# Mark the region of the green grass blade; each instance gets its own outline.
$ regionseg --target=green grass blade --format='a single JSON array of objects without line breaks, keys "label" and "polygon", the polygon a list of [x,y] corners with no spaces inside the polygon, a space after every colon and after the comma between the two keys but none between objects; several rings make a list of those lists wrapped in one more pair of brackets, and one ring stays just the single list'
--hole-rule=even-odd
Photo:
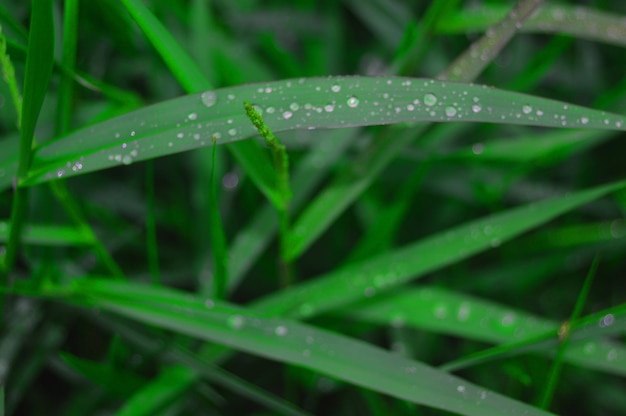
[{"label": "green grass blade", "polygon": [[[171,360],[189,367],[206,379],[215,384],[223,387],[264,406],[277,414],[293,416],[305,416],[310,415],[284,400],[209,362],[182,345],[176,344],[167,346],[163,352],[163,359]],[[160,348],[159,340],[155,339],[150,331],[140,331],[134,326],[117,323],[117,318],[101,322],[106,326],[113,330],[116,334],[120,334],[128,343],[146,351],[153,351]]]},{"label": "green grass blade", "polygon": [[71,354],[62,352],[60,355],[63,362],[75,371],[94,383],[100,386],[115,396],[123,398],[132,395],[146,383],[145,379],[131,371],[112,367],[108,364],[84,359],[75,356]]},{"label": "green grass blade", "polygon": [[159,375],[130,398],[116,414],[119,416],[148,416],[158,414],[166,409],[175,401],[181,398],[186,392],[193,385],[197,378],[196,374],[187,367],[179,366],[172,366],[162,369]]},{"label": "green grass blade", "polygon": [[626,184],[622,182],[598,187],[507,210],[442,232],[404,247],[358,263],[354,263],[318,278],[277,294],[269,295],[255,304],[258,309],[274,315],[284,315],[303,318],[330,310],[399,286],[407,282],[424,276],[425,274],[465,259],[475,254],[497,246],[558,216],[610,193],[624,188]]},{"label": "green grass blade", "polygon": [[187,92],[196,92],[210,88],[210,83],[195,63],[183,49],[179,45],[169,32],[140,0],[122,0],[123,4],[164,60],[173,75]]},{"label": "green grass blade", "polygon": [[209,212],[210,238],[212,249],[212,254],[214,265],[212,284],[213,284],[213,297],[216,299],[224,299],[229,280],[228,271],[228,252],[226,240],[219,207],[217,181],[215,175],[217,147],[213,143],[213,148],[210,178],[211,197],[209,203]]},{"label": "green grass blade", "polygon": [[[626,47],[626,29],[623,23],[623,17],[615,13],[608,13],[578,5],[574,6],[561,4],[559,5],[545,5],[540,8],[535,15],[529,18],[520,30],[524,32],[535,33],[553,33],[566,34],[576,38],[592,40]],[[497,22],[506,14],[508,7],[497,5],[487,5],[475,10],[464,10],[456,14],[451,14],[447,19],[439,21],[436,29],[438,33],[447,34],[472,32],[485,29]]]},{"label": "green grass blade", "polygon": [[[52,71],[54,47],[54,27],[51,0],[42,0],[32,3],[29,38],[24,79],[24,86],[20,122],[20,143],[16,183],[27,177],[32,162],[35,128],[47,90]],[[27,206],[27,192],[19,191],[14,194],[11,215],[11,232],[7,246],[3,270],[11,271],[16,260],[23,224],[26,218]]]},{"label": "green grass blade", "polygon": [[[94,242],[92,233],[85,233],[83,229],[69,226],[51,225],[44,225],[26,224],[23,230],[22,241],[23,244],[48,246],[79,246],[92,245]],[[0,242],[5,242],[8,240],[10,224],[6,221],[0,221]]]},{"label": "green grass blade", "polygon": [[570,342],[570,322],[574,322],[578,319],[587,300],[598,265],[598,257],[596,256],[587,275],[576,302],[568,321],[563,324],[559,330],[559,345],[553,362],[548,373],[544,388],[538,400],[540,408],[545,409],[549,409],[557,387],[558,379],[561,373],[564,359]]},{"label": "green grass blade", "polygon": [[474,85],[405,78],[337,77],[279,81],[263,84],[224,88],[207,95],[195,94],[147,107],[73,133],[53,143],[42,145],[37,152],[29,185],[61,177],[67,177],[207,146],[214,135],[220,144],[248,138],[256,134],[241,108],[241,101],[247,100],[263,109],[266,123],[275,132],[307,128],[330,128],[423,121],[440,122],[485,122],[557,127],[626,130],[626,123],[622,116],[541,98]]},{"label": "green grass blade", "polygon": [[[340,309],[336,313],[349,318],[395,328],[411,327],[436,333],[450,335],[472,340],[498,344],[523,343],[548,333],[554,341],[561,323],[536,316],[526,312],[439,287],[424,286],[417,288],[393,292]],[[564,357],[565,361],[582,367],[624,376],[626,375],[626,349],[624,345],[603,339],[590,340],[569,345]],[[535,352],[551,355],[554,347],[548,346]]]},{"label": "green grass blade", "polygon": [[522,0],[508,13],[506,17],[490,28],[484,36],[474,43],[448,67],[449,68],[437,78],[444,80],[457,80],[476,79],[483,70],[488,65],[499,55],[501,50],[506,46],[517,31],[530,16],[536,12],[543,2],[543,0]]},{"label": "green grass blade", "polygon": [[[357,340],[285,319],[271,318],[220,302],[198,298],[169,289],[127,284],[120,285],[102,280],[82,280],[69,288],[60,288],[72,297],[82,298],[92,305],[141,322],[180,332],[192,336],[226,345],[264,357],[305,367],[357,385],[409,401],[466,415],[546,415],[550,414],[473,385],[464,380],[441,372],[416,361],[408,360]],[[49,294],[54,295],[55,288]]]}]

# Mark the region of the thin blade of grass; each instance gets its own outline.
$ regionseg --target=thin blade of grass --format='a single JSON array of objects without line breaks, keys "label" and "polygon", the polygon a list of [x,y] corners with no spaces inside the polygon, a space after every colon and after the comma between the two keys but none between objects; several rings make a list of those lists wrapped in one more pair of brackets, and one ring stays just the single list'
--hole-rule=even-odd
[{"label": "thin blade of grass", "polygon": [[[24,81],[23,95],[19,124],[20,138],[19,154],[17,168],[16,183],[20,181],[27,176],[32,163],[34,142],[34,132],[51,76],[53,64],[54,42],[54,26],[51,0],[41,0],[32,4],[28,45]],[[0,274],[1,281],[0,285],[6,285],[8,280],[5,274],[12,270],[17,257],[23,225],[27,216],[28,198],[28,192],[19,190],[13,196],[11,212],[11,231],[6,249],[6,253]],[[16,80],[9,80],[10,84]]]}]

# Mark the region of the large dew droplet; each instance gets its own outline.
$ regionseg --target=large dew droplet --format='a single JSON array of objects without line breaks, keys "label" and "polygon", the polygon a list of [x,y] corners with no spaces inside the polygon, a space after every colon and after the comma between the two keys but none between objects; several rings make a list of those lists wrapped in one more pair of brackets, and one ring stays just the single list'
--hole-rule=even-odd
[{"label": "large dew droplet", "polygon": [[433,94],[429,94],[431,93],[424,95],[424,104],[428,106],[432,106],[436,104],[438,100],[437,101],[437,97]]},{"label": "large dew droplet", "polygon": [[213,91],[206,91],[201,94],[201,100],[204,106],[208,107],[212,107],[217,101],[217,94]]},{"label": "large dew droplet", "polygon": [[347,99],[347,103],[348,107],[352,108],[356,108],[359,104],[360,102],[358,98],[353,96],[352,96]]}]

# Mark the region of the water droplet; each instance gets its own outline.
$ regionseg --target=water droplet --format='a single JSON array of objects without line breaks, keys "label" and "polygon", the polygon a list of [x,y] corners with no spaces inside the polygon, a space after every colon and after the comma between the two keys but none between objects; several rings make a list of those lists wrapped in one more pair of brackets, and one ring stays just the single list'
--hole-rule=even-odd
[{"label": "water droplet", "polygon": [[270,106],[270,108],[269,106],[266,110],[266,112],[269,114],[273,114],[275,112],[275,108]]},{"label": "water droplet", "polygon": [[287,327],[280,325],[282,326],[277,326],[274,331],[276,335],[280,336],[284,336],[288,333],[288,329]]},{"label": "water droplet", "polygon": [[289,107],[293,112],[298,111],[300,107],[299,104],[294,102],[295,103],[291,103]]},{"label": "water droplet", "polygon": [[332,91],[336,93],[341,91],[341,86],[337,85],[333,85],[331,88]]},{"label": "water droplet", "polygon": [[222,184],[225,189],[231,190],[237,187],[239,180],[237,173],[233,172],[229,172],[224,175],[222,179]]},{"label": "water droplet", "polygon": [[434,310],[434,316],[439,319],[443,319],[447,317],[448,313],[448,309],[446,305],[437,305]]},{"label": "water droplet", "polygon": [[610,361],[614,361],[617,357],[618,354],[616,350],[615,349],[611,349],[607,354],[607,360]]},{"label": "water droplet", "polygon": [[481,143],[475,143],[472,147],[472,151],[475,155],[479,155],[483,153],[484,149],[484,145]]},{"label": "water droplet", "polygon": [[456,108],[452,106],[448,106],[447,108],[446,106],[445,112],[448,117],[453,117],[457,114],[457,110]]},{"label": "water droplet", "polygon": [[204,106],[209,107],[213,106],[217,101],[217,94],[213,91],[206,91],[201,94],[201,100]]},{"label": "water droplet", "polygon": [[59,178],[63,176],[65,172],[63,169],[59,169],[58,171],[57,169],[57,177],[59,177]]},{"label": "water droplet", "polygon": [[480,105],[476,104],[475,103],[472,107],[472,111],[475,113],[479,113],[482,109],[482,107]]},{"label": "water droplet", "polygon": [[352,108],[356,108],[359,104],[360,100],[356,97],[352,96],[347,99],[347,103],[348,107]]},{"label": "water droplet", "polygon": [[189,120],[193,121],[197,119],[197,113],[193,112],[189,114],[188,117]]},{"label": "water droplet", "polygon": [[282,116],[286,120],[290,119],[293,115],[294,114],[290,111],[285,111]]},{"label": "water droplet", "polygon": [[516,318],[515,314],[513,313],[506,313],[502,318],[500,322],[502,326],[509,326],[513,324]]},{"label": "water droplet", "polygon": [[458,314],[457,312],[457,317],[459,321],[463,321],[467,320],[470,314],[471,309],[469,304],[467,302],[463,302],[459,307]]},{"label": "water droplet", "polygon": [[237,134],[237,130],[234,128],[228,130],[228,134],[231,136],[235,136]]},{"label": "water droplet", "polygon": [[328,104],[324,106],[324,110],[327,112],[333,112],[334,110],[334,104]]},{"label": "water droplet", "polygon": [[581,117],[580,121],[581,123],[581,124],[585,125],[589,122],[589,118],[585,117]]},{"label": "water droplet", "polygon": [[235,315],[228,318],[228,325],[233,329],[237,330],[242,328],[244,324],[244,320],[243,316],[239,315]]},{"label": "water droplet", "polygon": [[126,165],[130,165],[131,164],[133,160],[131,156],[129,155],[124,155],[121,160],[122,164]]},{"label": "water droplet", "polygon": [[532,111],[532,107],[528,105],[523,105],[522,110],[523,113],[526,114],[530,114]]},{"label": "water droplet", "polygon": [[607,314],[607,315],[600,319],[599,326],[602,327],[607,327],[612,325],[615,321],[614,315],[612,314]]},{"label": "water droplet", "polygon": [[436,104],[437,102],[437,97],[433,94],[429,94],[431,93],[424,95],[424,104],[428,106],[432,106]]}]

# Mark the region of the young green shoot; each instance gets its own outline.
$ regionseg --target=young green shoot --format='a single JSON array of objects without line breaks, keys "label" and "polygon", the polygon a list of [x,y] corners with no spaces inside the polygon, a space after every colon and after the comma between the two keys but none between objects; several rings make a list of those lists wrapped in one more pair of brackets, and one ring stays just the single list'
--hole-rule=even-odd
[{"label": "young green shoot", "polygon": [[287,245],[290,228],[289,227],[289,203],[292,197],[292,193],[289,181],[289,160],[286,148],[272,132],[265,123],[260,113],[253,105],[246,101],[244,105],[247,116],[270,148],[274,170],[276,174],[276,186],[280,200],[276,201],[272,201],[278,213],[279,219],[279,224],[281,259],[281,266],[282,286],[288,286],[292,281],[292,268],[290,262],[286,260]]}]

